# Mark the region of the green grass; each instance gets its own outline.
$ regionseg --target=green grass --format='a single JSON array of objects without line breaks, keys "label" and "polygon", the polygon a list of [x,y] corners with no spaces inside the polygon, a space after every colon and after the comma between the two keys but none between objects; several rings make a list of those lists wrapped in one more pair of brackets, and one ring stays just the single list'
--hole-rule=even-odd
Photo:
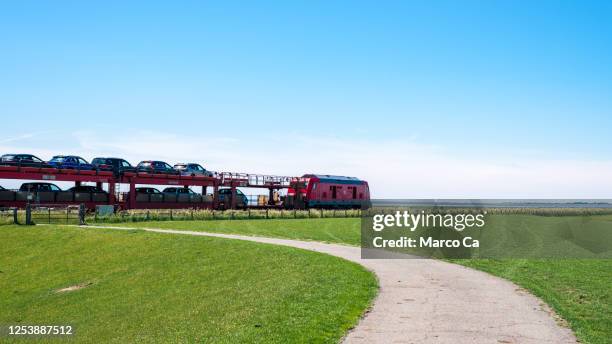
[{"label": "green grass", "polygon": [[[485,271],[510,280],[534,293],[554,308],[569,324],[583,343],[609,343],[612,336],[612,259],[558,259],[538,260],[514,259],[492,260],[479,259],[477,260],[452,260],[454,262]],[[338,219],[330,218],[325,219],[293,220],[215,221],[187,221],[121,224],[138,227],[168,228],[277,237],[295,239],[323,241],[354,245],[360,245],[360,219]],[[529,221],[540,222],[558,221],[558,217],[550,216],[516,215],[518,220],[524,221],[527,216]],[[608,214],[597,217],[598,221],[612,219]]]},{"label": "green grass", "polygon": [[221,233],[242,234],[246,235],[318,241],[354,245],[360,245],[360,218],[316,218],[310,219],[233,220],[180,221],[140,222],[130,222],[118,224],[122,226],[126,226],[138,228],[148,227],[155,228],[177,229]]},{"label": "green grass", "polygon": [[[75,335],[71,339],[78,342],[161,342],[337,342],[358,319],[376,294],[377,285],[374,276],[360,266],[332,256],[286,247],[223,239],[160,234],[137,231],[124,231],[53,226],[0,226],[0,324],[69,324],[75,327]],[[85,289],[57,293],[58,289],[85,283]]]}]

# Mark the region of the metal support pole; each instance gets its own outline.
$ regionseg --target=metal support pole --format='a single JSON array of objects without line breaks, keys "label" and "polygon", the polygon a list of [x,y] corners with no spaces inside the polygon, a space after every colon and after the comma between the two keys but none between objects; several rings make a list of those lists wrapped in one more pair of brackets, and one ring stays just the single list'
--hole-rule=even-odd
[{"label": "metal support pole", "polygon": [[32,225],[31,210],[31,206],[29,202],[26,206],[26,225]]},{"label": "metal support pole", "polygon": [[113,205],[115,203],[116,198],[115,191],[116,193],[115,188],[116,185],[114,180],[110,180],[108,184],[109,191],[108,189],[109,195],[109,204]]},{"label": "metal support pole", "polygon": [[128,204],[128,208],[130,209],[134,209],[136,204],[136,194],[135,185],[134,181],[130,178],[130,187]]},{"label": "metal support pole", "polygon": [[236,209],[237,200],[236,199],[236,186],[232,184],[231,189],[231,209]]},{"label": "metal support pole", "polygon": [[13,208],[13,216],[14,224],[19,224],[18,221],[18,208]]},{"label": "metal support pole", "polygon": [[86,225],[85,221],[85,217],[86,211],[85,204],[81,203],[79,206],[79,225]]},{"label": "metal support pole", "polygon": [[219,198],[218,197],[218,186],[215,182],[215,184],[213,187],[213,209],[217,209],[218,207]]}]

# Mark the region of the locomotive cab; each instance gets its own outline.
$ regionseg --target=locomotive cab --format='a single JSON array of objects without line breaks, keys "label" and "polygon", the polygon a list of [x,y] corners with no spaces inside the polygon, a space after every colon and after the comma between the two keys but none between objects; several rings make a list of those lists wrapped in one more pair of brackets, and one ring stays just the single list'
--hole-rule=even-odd
[{"label": "locomotive cab", "polygon": [[288,191],[288,198],[293,200],[295,205],[298,206],[303,202],[305,208],[368,208],[370,203],[369,187],[367,182],[354,177],[323,175],[308,174],[292,180],[292,184]]}]

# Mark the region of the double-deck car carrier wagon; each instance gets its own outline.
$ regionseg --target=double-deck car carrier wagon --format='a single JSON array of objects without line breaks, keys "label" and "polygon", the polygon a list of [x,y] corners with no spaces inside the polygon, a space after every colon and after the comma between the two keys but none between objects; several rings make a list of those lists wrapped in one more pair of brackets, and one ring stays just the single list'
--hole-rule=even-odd
[{"label": "double-deck car carrier wagon", "polygon": [[[164,209],[168,208],[217,209],[226,209],[251,206],[242,201],[245,196],[237,189],[241,187],[267,189],[269,195],[264,203],[258,202],[251,207],[281,207],[294,209],[311,208],[349,208],[368,207],[370,199],[367,182],[351,177],[307,174],[301,177],[294,177],[225,172],[213,174],[197,175],[168,174],[137,171],[125,171],[119,174],[109,171],[50,167],[12,166],[0,166],[0,179],[33,180],[49,183],[56,182],[74,182],[75,186],[72,191],[34,190],[25,189],[17,191],[0,189],[0,207],[24,207],[28,204],[43,205],[47,204],[62,205],[72,205],[83,204],[89,209],[93,209],[98,205],[112,205],[117,209]],[[137,185],[160,185],[172,187],[173,192],[155,193],[140,192],[143,188],[137,188]],[[129,191],[124,193],[116,193],[117,184],[129,184]],[[176,192],[194,186],[201,187],[202,193],[188,192]],[[276,196],[281,189],[287,189],[287,195],[281,200]],[[95,188],[83,188],[81,183],[97,183]],[[108,191],[102,191],[106,183]]]}]

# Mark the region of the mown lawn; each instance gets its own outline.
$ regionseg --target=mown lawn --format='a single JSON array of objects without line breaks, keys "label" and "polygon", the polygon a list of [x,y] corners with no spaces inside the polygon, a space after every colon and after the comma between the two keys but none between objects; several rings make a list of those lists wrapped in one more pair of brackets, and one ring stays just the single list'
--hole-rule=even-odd
[{"label": "mown lawn", "polygon": [[[585,343],[609,343],[612,336],[612,259],[550,259],[546,260],[506,259],[500,260],[478,259],[476,260],[453,260],[453,262],[485,271],[510,280],[534,293],[550,305],[565,319],[581,341]],[[307,240],[314,240],[354,245],[360,245],[360,219],[356,218],[341,219],[335,218],[324,219],[282,220],[184,221],[145,223],[125,223],[120,226],[167,228],[278,237]],[[534,217],[533,221],[555,221],[554,217]],[[598,219],[612,219],[609,215]]]},{"label": "mown lawn", "polygon": [[347,244],[352,245],[360,245],[360,218],[313,218],[311,219],[282,219],[230,220],[174,221],[129,222],[117,224],[99,224],[110,226],[116,225],[118,226],[162,228],[237,234],[294,239]]},{"label": "mown lawn", "polygon": [[[374,276],[358,265],[330,256],[287,247],[205,237],[174,236],[136,231],[124,231],[53,226],[0,226],[0,324],[71,324],[75,330],[73,341],[129,343],[140,342],[337,342],[357,321],[376,294],[377,284]],[[76,285],[85,286],[80,290],[61,292],[57,290]]]}]

